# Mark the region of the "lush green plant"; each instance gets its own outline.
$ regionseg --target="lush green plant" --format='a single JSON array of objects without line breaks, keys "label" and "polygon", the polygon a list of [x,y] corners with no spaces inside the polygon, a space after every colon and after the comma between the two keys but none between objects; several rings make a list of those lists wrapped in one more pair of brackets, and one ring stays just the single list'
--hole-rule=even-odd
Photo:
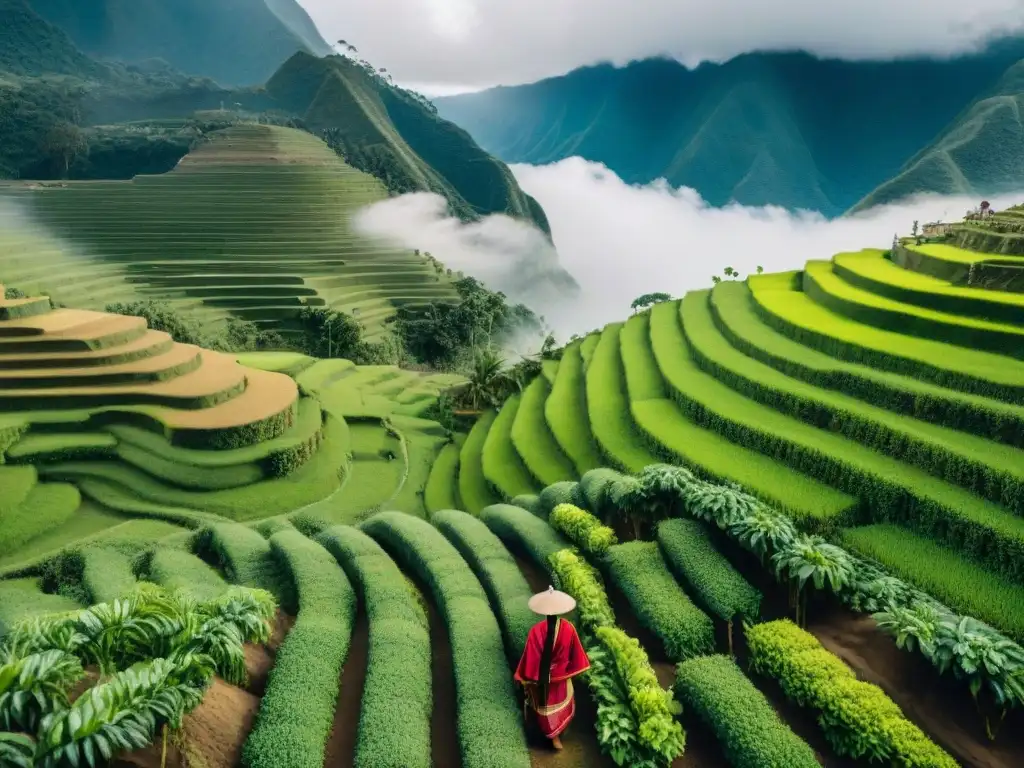
[{"label": "lush green plant", "polygon": [[819,591],[826,588],[838,595],[849,586],[855,565],[853,559],[840,547],[830,544],[820,537],[801,534],[786,546],[777,550],[771,558],[776,576],[785,580],[790,586],[791,605],[796,609],[797,624],[806,623],[806,594],[805,585],[809,582]]},{"label": "lush green plant", "polygon": [[0,732],[0,765],[9,766],[9,768],[33,768],[34,764],[35,742],[25,734]]},{"label": "lush green plant", "polygon": [[683,467],[667,464],[654,464],[644,468],[637,477],[648,504],[658,510],[657,517],[675,517],[681,513],[684,499],[688,490],[699,482],[691,472]]},{"label": "lush green plant", "polygon": [[623,592],[641,623],[661,640],[669,658],[675,661],[710,652],[714,649],[714,627],[708,616],[695,606],[670,573],[655,542],[631,542],[610,547],[604,561],[611,580]]},{"label": "lush green plant", "polygon": [[580,619],[585,629],[591,632],[599,626],[614,626],[615,618],[598,572],[572,549],[564,549],[552,554],[548,560],[549,567],[557,577],[562,589],[575,598]]},{"label": "lush green plant", "polygon": [[430,520],[455,547],[470,566],[485,590],[502,629],[508,653],[513,662],[517,662],[522,654],[529,631],[538,619],[528,607],[528,601],[533,593],[513,558],[497,536],[482,522],[467,513],[453,510],[445,510],[432,514]]},{"label": "lush green plant", "polygon": [[585,502],[582,506],[600,518],[606,521],[611,517],[610,502],[608,495],[612,483],[621,478],[622,474],[616,470],[604,467],[600,467],[587,471],[581,478],[579,485]]},{"label": "lush green plant", "polygon": [[603,556],[610,546],[618,543],[614,531],[600,522],[594,515],[571,504],[563,503],[554,507],[549,516],[549,522],[554,528],[562,533],[585,552],[595,556]]},{"label": "lush green plant", "polygon": [[0,728],[9,731],[34,732],[43,716],[69,705],[68,691],[84,674],[80,661],[75,657],[61,650],[52,649],[24,656],[4,652],[0,669]]},{"label": "lush green plant", "polygon": [[326,550],[294,529],[282,529],[269,538],[272,551],[290,570],[297,586],[299,609],[297,620],[278,652],[254,726],[243,747],[242,759],[247,768],[322,768],[326,744],[334,717],[340,671],[347,655],[356,609],[355,593],[341,568]]},{"label": "lush green plant", "polygon": [[457,725],[462,763],[467,768],[528,768],[529,760],[522,728],[522,718],[516,700],[500,629],[478,580],[454,546],[435,528],[423,520],[398,512],[381,512],[360,524],[362,530],[379,541],[430,588],[434,600],[444,616],[451,640],[457,701]]},{"label": "lush green plant", "polygon": [[497,504],[486,507],[480,514],[481,521],[511,548],[516,548],[527,553],[533,561],[546,570],[550,569],[549,560],[552,555],[570,547],[570,543],[544,520],[522,508],[504,504]]},{"label": "lush green plant", "polygon": [[661,688],[647,656],[637,640],[614,626],[601,626],[594,631],[603,646],[609,650],[613,665],[627,692],[632,712],[637,722],[637,743],[642,755],[646,753],[646,759],[634,765],[666,766],[683,753],[685,746],[685,733],[675,717],[681,710],[672,693]]},{"label": "lush green plant", "polygon": [[750,585],[715,548],[703,523],[696,520],[675,519],[662,522],[658,527],[657,540],[665,559],[673,571],[680,576],[691,589],[702,605],[727,623],[730,655],[732,653],[733,633],[733,621],[737,615],[750,620],[756,620],[760,613],[761,593]]},{"label": "lush green plant", "polygon": [[768,766],[791,768],[814,768],[819,765],[814,751],[783,722],[765,697],[749,680],[731,658],[719,654],[686,660],[678,665],[674,689],[678,699],[696,713],[715,734],[725,753],[729,764],[737,768],[761,768]]},{"label": "lush green plant", "polygon": [[752,668],[759,673],[775,678],[787,696],[798,704],[819,711],[819,723],[832,746],[839,754],[916,768],[943,767],[953,768],[958,764],[904,717],[898,706],[877,686],[857,680],[852,671],[835,656],[827,652],[814,637],[790,622],[784,620],[755,625],[746,630]]},{"label": "lush green plant", "polygon": [[638,742],[638,727],[630,705],[628,694],[622,681],[617,674],[609,651],[605,650],[589,633],[582,636],[590,663],[590,668],[585,677],[589,692],[596,705],[596,721],[597,739],[602,749],[618,766],[634,766],[642,759]]},{"label": "lush green plant", "polygon": [[715,524],[724,529],[754,515],[761,505],[752,497],[735,486],[700,482],[689,483],[683,492],[683,504],[690,515]]},{"label": "lush green plant", "polygon": [[433,705],[431,686],[431,648],[427,616],[418,591],[407,580],[388,554],[366,534],[350,526],[334,526],[326,529],[316,538],[339,562],[359,591],[370,626],[366,677],[360,708],[360,717],[354,764],[358,768],[382,768],[398,764],[404,768],[431,768],[430,721]]},{"label": "lush green plant", "polygon": [[139,664],[118,673],[108,680],[87,690],[68,708],[49,713],[41,723],[38,744],[37,764],[42,768],[55,768],[67,766],[102,766],[115,753],[142,748],[150,744],[162,724],[178,729],[184,715],[199,705],[214,671],[211,659],[198,654],[173,660],[159,658]]}]

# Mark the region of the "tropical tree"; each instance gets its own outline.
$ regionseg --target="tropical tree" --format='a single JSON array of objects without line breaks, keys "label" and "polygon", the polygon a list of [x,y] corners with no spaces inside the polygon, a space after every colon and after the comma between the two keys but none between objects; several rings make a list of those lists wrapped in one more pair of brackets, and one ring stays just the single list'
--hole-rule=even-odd
[{"label": "tropical tree", "polygon": [[502,356],[492,347],[484,347],[477,350],[473,362],[473,366],[469,376],[469,382],[465,392],[465,397],[473,409],[478,409],[486,405],[497,406],[499,402],[498,396],[502,382],[502,372],[506,362]]},{"label": "tropical tree", "polygon": [[62,178],[68,175],[71,163],[79,156],[87,152],[89,147],[87,139],[81,129],[73,123],[67,122],[61,122],[53,125],[46,134],[43,140],[43,147],[53,160],[55,164],[62,168]]},{"label": "tropical tree", "polygon": [[671,295],[663,292],[655,292],[641,295],[632,301],[630,306],[633,310],[634,314],[640,309],[644,309],[658,303],[671,300]]},{"label": "tropical tree", "polygon": [[80,660],[63,651],[54,649],[19,657],[6,652],[4,662],[0,667],[0,729],[23,732],[34,732],[42,718],[51,712],[69,706],[68,690],[85,675]]}]

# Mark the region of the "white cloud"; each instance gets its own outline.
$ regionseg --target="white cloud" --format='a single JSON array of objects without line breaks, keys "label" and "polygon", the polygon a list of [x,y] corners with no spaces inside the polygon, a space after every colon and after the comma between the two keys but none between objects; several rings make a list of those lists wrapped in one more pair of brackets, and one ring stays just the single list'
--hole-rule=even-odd
[{"label": "white cloud", "polygon": [[994,33],[1024,30],[1024,0],[831,0],[715,0],[472,0],[363,0],[341,4],[333,0],[300,0],[330,41],[342,37],[357,45],[362,54],[403,81],[478,85],[515,84],[560,74],[579,66],[604,61],[620,63],[661,54],[674,56],[687,63],[724,60],[751,50],[803,49],[820,55],[847,58],[889,58],[901,55],[945,55],[970,50]]},{"label": "white cloud", "polygon": [[[540,257],[542,273],[556,258],[537,231],[500,215],[469,226],[445,216],[442,198],[422,193],[389,200],[367,209],[362,221],[370,231],[388,234],[397,244],[427,249],[440,259],[528,302],[539,314],[544,314],[563,341],[573,332],[583,333],[630,315],[629,303],[640,294],[661,290],[676,296],[711,285],[711,276],[730,266],[745,276],[761,265],[768,272],[800,269],[810,259],[829,259],[837,253],[871,247],[888,248],[894,233],[908,234],[913,220],[924,222],[961,215],[978,200],[932,196],[874,209],[854,217],[827,220],[818,214],[788,212],[780,208],[708,207],[693,189],[672,189],[662,181],[645,186],[629,186],[603,166],[574,157],[548,167],[516,166],[511,167],[524,190],[538,199],[550,219],[560,263],[579,283],[580,293],[545,290],[532,294],[537,272],[524,271],[521,264],[533,257]],[[1023,200],[1023,195],[990,198],[995,209]]]}]

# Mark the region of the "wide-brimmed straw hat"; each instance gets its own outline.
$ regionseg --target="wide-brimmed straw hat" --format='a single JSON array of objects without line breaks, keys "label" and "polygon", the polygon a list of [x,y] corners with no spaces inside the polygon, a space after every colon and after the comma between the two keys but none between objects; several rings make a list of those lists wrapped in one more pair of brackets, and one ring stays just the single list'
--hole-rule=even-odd
[{"label": "wide-brimmed straw hat", "polygon": [[570,595],[556,590],[550,585],[547,590],[531,597],[527,606],[535,613],[547,616],[564,614],[573,610],[577,603]]}]

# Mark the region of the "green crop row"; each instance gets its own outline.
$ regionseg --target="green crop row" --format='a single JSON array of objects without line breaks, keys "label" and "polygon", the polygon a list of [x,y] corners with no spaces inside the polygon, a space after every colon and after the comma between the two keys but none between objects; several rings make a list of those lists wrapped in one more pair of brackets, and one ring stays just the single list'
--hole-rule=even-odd
[{"label": "green crop row", "polygon": [[[909,466],[903,465],[842,437],[811,426],[749,400],[702,371],[687,355],[688,345],[684,337],[679,348],[662,352],[684,375],[670,377],[680,404],[695,420],[733,440],[785,461],[798,469],[811,473],[862,499],[879,521],[886,520],[905,524],[968,551],[977,560],[1012,579],[1024,581],[1024,520],[993,504]],[[674,306],[666,303],[652,309],[652,323],[680,328]],[[664,306],[670,314],[656,314]],[[651,331],[657,353],[659,344]]]},{"label": "green crop row", "polygon": [[897,705],[878,686],[857,680],[854,674],[840,659],[823,648],[813,635],[785,620],[754,625],[746,631],[752,669],[778,681],[785,695],[799,705],[815,710],[824,733],[838,754],[913,768],[956,768],[957,763],[905,717]]},{"label": "green crop row", "polygon": [[502,629],[507,654],[514,665],[521,657],[530,628],[537,622],[537,616],[528,608],[528,602],[533,593],[515,561],[501,541],[483,522],[467,513],[454,510],[444,510],[432,514],[430,520],[461,554],[481,583]]},{"label": "green crop row", "polygon": [[670,659],[676,661],[712,652],[715,646],[714,627],[709,617],[695,606],[670,573],[655,542],[635,541],[613,546],[608,551],[603,563],[611,580],[625,596],[642,624],[661,640]]},{"label": "green crop row", "polygon": [[601,466],[603,462],[594,440],[588,417],[582,357],[579,344],[570,344],[563,352],[554,383],[545,403],[545,419],[558,444],[572,461],[578,475]]},{"label": "green crop row", "polygon": [[819,764],[815,752],[783,722],[763,694],[755,687],[731,658],[719,654],[686,660],[678,665],[674,688],[677,698],[695,712],[716,736],[732,768],[817,768]]},{"label": "green crop row", "polygon": [[897,301],[929,308],[937,311],[971,316],[989,320],[1018,324],[1024,323],[1024,298],[1020,294],[951,285],[945,281],[898,266],[886,258],[884,251],[866,250],[861,252],[835,255],[831,269],[844,281],[859,288]]},{"label": "green crop row", "polygon": [[109,434],[103,433],[82,432],[65,434],[41,433],[29,433],[7,451],[7,460],[13,464],[55,462],[100,459],[116,457],[117,438]]},{"label": "green crop row", "polygon": [[586,395],[590,425],[597,444],[615,467],[622,470],[636,472],[649,464],[658,462],[658,458],[650,451],[636,432],[631,418],[619,338],[622,324],[610,324],[605,328],[595,349],[586,373]]},{"label": "green crop row", "polygon": [[322,531],[316,540],[336,558],[358,590],[369,624],[369,643],[354,764],[358,768],[431,768],[431,743],[430,728],[432,708],[431,647],[427,616],[405,577],[387,553],[367,535],[350,526],[335,526]]},{"label": "green crop row", "polygon": [[1017,404],[1024,404],[1024,372],[1020,363],[995,354],[952,346],[940,342],[908,336],[862,324],[831,311],[817,304],[794,285],[782,284],[785,275],[753,276],[748,279],[757,312],[769,326],[798,342],[845,361],[925,380],[941,386]]},{"label": "green crop row", "polygon": [[123,596],[133,589],[137,582],[132,570],[131,557],[113,547],[89,546],[82,549],[83,564],[82,583],[91,604],[102,603],[109,603]]},{"label": "green crop row", "polygon": [[822,389],[790,377],[732,347],[715,325],[706,292],[690,293],[682,302],[683,325],[696,363],[705,371],[747,397],[822,429],[840,433],[861,444],[915,465],[931,474],[963,487],[1020,513],[1024,511],[1024,451],[891,412],[840,393]]},{"label": "green crop row", "polygon": [[589,471],[582,476],[579,483],[579,491],[583,498],[583,503],[577,505],[588,510],[603,520],[608,520],[613,514],[618,514],[618,510],[611,509],[609,505],[612,484],[618,482],[623,476],[619,471],[608,468],[600,467]]},{"label": "green crop row", "polygon": [[760,616],[761,593],[747,582],[715,547],[709,532],[703,523],[692,519],[678,518],[661,522],[657,530],[657,540],[666,561],[674,573],[680,576],[703,606],[723,620],[731,622],[738,616],[754,621]]},{"label": "green crop row", "polygon": [[570,546],[569,542],[554,530],[546,521],[524,509],[510,505],[496,504],[487,507],[481,511],[479,517],[506,545],[524,552],[530,556],[532,560],[546,570],[550,568],[549,559],[552,555]]},{"label": "green crop row", "polygon": [[1010,583],[983,569],[954,550],[948,549],[904,529],[889,525],[874,525],[842,530],[841,541],[852,552],[878,562],[890,572],[946,604],[956,611],[975,617],[1006,632],[1019,642],[1024,641],[1024,587]]},{"label": "green crop row", "polygon": [[534,493],[537,489],[533,479],[516,450],[512,441],[512,429],[520,406],[521,396],[516,394],[504,402],[489,429],[483,446],[482,459],[483,474],[489,484],[506,500],[525,493]]},{"label": "green crop row", "polygon": [[582,550],[590,555],[603,556],[610,547],[618,543],[617,537],[612,529],[605,525],[596,517],[583,509],[568,503],[556,505],[549,517],[549,522],[554,529],[562,533]]},{"label": "green crop row", "polygon": [[459,460],[460,451],[463,441],[457,437],[455,441],[445,445],[438,454],[431,468],[424,492],[424,503],[427,511],[431,513],[445,509],[459,509],[463,507],[458,490]]},{"label": "green crop row", "polygon": [[833,272],[831,263],[811,261],[806,264],[803,279],[803,291],[813,300],[837,313],[864,324],[908,335],[975,350],[982,350],[1015,357],[1023,353],[1016,351],[1024,346],[1024,330],[1016,326],[943,313],[909,304],[905,304],[865,291],[847,283]]},{"label": "green crop row", "polygon": [[537,497],[537,507],[535,513],[546,519],[559,504],[573,504],[582,508],[585,504],[578,482],[572,481],[562,481],[546,486]]},{"label": "green crop row", "polygon": [[200,602],[214,599],[228,590],[229,586],[218,572],[198,557],[185,550],[166,547],[159,547],[147,553],[139,567],[139,575],[164,587],[170,591],[183,590]]},{"label": "green crop row", "polygon": [[270,537],[270,545],[275,556],[290,569],[297,590],[299,611],[296,621],[277,654],[253,728],[243,747],[242,762],[245,768],[323,768],[326,745],[333,724],[341,670],[348,652],[356,611],[356,595],[343,570],[324,548],[293,529],[284,529]]},{"label": "green crop row", "polygon": [[[671,367],[659,372],[663,357],[656,357],[651,340],[663,338],[663,323],[651,321],[646,314],[630,319],[622,332],[622,351],[628,381],[632,381],[629,407],[634,421],[655,453],[667,462],[684,464],[709,480],[738,482],[759,496],[808,520],[818,527],[826,527],[855,504],[853,498],[803,475],[780,462],[732,442],[688,419],[672,401],[665,399],[663,371],[667,377],[673,375]],[[649,399],[636,399],[633,393],[658,395]],[[656,375],[662,383],[656,387],[651,382]],[[660,320],[664,312],[650,315]]]},{"label": "green crop row", "polygon": [[476,514],[486,507],[499,501],[494,491],[490,488],[484,475],[482,457],[487,436],[497,415],[492,409],[484,412],[474,424],[461,448],[459,460],[459,494],[467,511]]},{"label": "green crop row", "polygon": [[573,480],[576,475],[575,467],[560,447],[545,420],[544,409],[551,388],[546,378],[542,375],[534,378],[524,391],[510,433],[512,444],[532,477],[541,487],[562,481]]},{"label": "green crop row", "polygon": [[[35,537],[54,529],[72,518],[81,501],[80,491],[74,486],[66,483],[34,483],[36,475],[33,467],[32,472],[18,477],[31,478],[33,483],[19,504],[0,511],[0,557],[13,553]],[[6,495],[9,491],[16,499],[21,493],[17,483],[9,490],[5,484],[0,495]],[[9,467],[3,467],[3,478],[12,477]]]},{"label": "green crop row", "polygon": [[538,495],[530,494],[521,494],[511,499],[510,506],[522,508],[539,517],[545,518],[546,517],[542,512]]},{"label": "green crop row", "polygon": [[[596,653],[591,653],[597,662],[590,675],[590,684],[598,704],[598,738],[604,748],[609,748],[618,765],[642,765],[667,766],[684,751],[685,733],[672,716],[676,707],[671,691],[662,690],[646,653],[637,641],[615,625],[615,617],[598,572],[570,548],[551,555],[549,564],[561,588],[575,598],[585,638],[594,637],[599,647]],[[627,724],[619,713],[625,703],[628,707],[632,721]],[[610,663],[603,663],[606,652]]]},{"label": "green crop row", "polygon": [[526,747],[522,721],[505,655],[501,632],[483,589],[458,551],[429,523],[402,513],[383,511],[363,522],[360,528],[380,542],[431,589],[433,598],[443,614],[449,631],[455,675],[459,743],[464,768],[528,768],[530,762]]},{"label": "green crop row", "polygon": [[269,542],[255,530],[237,523],[225,522],[204,526],[192,535],[191,547],[195,554],[224,573],[228,581],[235,584],[264,589],[272,594],[284,610],[293,613],[297,610],[295,587],[290,573],[273,554]]},{"label": "green crop row", "polygon": [[839,391],[892,412],[911,415],[919,419],[1019,447],[1024,447],[1024,408],[979,396],[958,392],[907,376],[874,369],[864,365],[843,362],[813,348],[799,343],[774,329],[757,313],[751,293],[746,284],[725,280],[711,291],[711,305],[716,325],[732,346],[744,353],[790,376],[824,388]]}]

